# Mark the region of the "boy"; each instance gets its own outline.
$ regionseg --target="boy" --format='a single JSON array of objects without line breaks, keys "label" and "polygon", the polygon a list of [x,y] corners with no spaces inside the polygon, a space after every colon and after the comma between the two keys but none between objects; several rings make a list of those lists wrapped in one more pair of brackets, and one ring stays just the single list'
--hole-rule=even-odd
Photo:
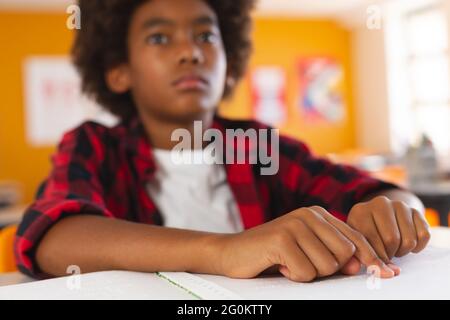
[{"label": "boy", "polygon": [[[115,128],[109,128],[89,122],[66,134],[53,158],[53,170],[39,190],[36,201],[28,210],[19,228],[15,244],[17,262],[21,271],[36,277],[62,276],[70,265],[78,265],[83,273],[113,269],[150,272],[161,271],[183,271],[224,275],[237,278],[252,278],[263,272],[278,271],[291,280],[303,282],[337,273],[357,274],[362,266],[379,266],[380,277],[392,277],[401,271],[391,261],[392,257],[422,251],[430,237],[421,202],[412,194],[393,185],[376,180],[353,168],[335,165],[312,155],[304,144],[285,137],[279,139],[279,170],[273,175],[261,175],[254,164],[174,164],[169,152],[177,145],[170,137],[179,128],[194,134],[194,124],[199,120],[204,129],[268,129],[256,122],[224,120],[215,114],[221,99],[229,96],[244,72],[250,53],[250,12],[254,3],[248,0],[80,0],[83,28],[78,31],[73,49],[74,61],[81,75],[83,90],[123,120]],[[204,146],[199,146],[192,154],[202,154]]]}]

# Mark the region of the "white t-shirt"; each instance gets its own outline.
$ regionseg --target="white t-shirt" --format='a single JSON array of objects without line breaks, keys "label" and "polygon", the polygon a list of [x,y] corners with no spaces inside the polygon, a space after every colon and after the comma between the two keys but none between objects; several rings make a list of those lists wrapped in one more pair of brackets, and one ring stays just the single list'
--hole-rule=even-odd
[{"label": "white t-shirt", "polygon": [[[220,164],[207,164],[203,160],[201,164],[173,161],[171,151],[156,149],[153,153],[157,168],[154,178],[147,187],[150,196],[157,206],[163,218],[164,226],[177,228],[222,233],[235,233],[243,230],[243,225],[234,196],[227,182],[225,168]],[[202,150],[193,150],[183,154],[183,156],[201,157],[206,156]]]}]

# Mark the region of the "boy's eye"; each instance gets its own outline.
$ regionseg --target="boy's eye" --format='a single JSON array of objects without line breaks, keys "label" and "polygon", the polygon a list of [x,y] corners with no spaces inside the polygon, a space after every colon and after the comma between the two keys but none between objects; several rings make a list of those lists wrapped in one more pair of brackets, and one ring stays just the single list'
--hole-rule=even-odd
[{"label": "boy's eye", "polygon": [[203,43],[215,43],[217,40],[217,35],[212,32],[203,32],[198,36],[198,40]]},{"label": "boy's eye", "polygon": [[166,35],[162,34],[154,34],[152,35],[151,35],[146,38],[146,42],[149,44],[155,45],[166,44],[168,43],[168,38]]}]

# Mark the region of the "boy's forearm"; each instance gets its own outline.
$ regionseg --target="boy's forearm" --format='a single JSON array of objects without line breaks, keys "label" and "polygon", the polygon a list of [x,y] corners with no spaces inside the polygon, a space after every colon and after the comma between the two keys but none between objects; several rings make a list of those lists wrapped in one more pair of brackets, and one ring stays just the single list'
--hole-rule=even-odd
[{"label": "boy's forearm", "polygon": [[216,274],[220,273],[219,268],[219,258],[220,250],[218,246],[224,235],[183,230],[134,223],[121,220],[88,215],[80,215],[63,219],[49,230],[39,245],[36,258],[39,266],[43,272],[57,276],[67,275],[66,270],[69,265],[78,265],[83,273],[107,270],[125,270],[146,272],[167,271],[183,271]]}]

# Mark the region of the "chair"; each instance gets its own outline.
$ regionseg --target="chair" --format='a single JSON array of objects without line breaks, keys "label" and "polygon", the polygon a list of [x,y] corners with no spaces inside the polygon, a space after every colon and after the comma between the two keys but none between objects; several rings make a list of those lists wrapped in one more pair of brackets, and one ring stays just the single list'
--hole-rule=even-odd
[{"label": "chair", "polygon": [[436,210],[430,208],[426,208],[425,215],[425,217],[431,227],[435,227],[440,226],[440,220],[439,215],[436,211]]},{"label": "chair", "polygon": [[17,229],[17,225],[12,225],[0,230],[0,273],[14,272],[18,270],[17,269],[14,255],[13,246],[15,236]]}]

